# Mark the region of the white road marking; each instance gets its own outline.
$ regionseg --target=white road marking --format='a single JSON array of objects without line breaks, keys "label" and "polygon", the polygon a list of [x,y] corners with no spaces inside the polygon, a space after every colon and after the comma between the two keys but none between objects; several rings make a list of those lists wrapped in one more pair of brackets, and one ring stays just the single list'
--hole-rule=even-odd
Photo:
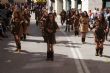
[{"label": "white road marking", "polygon": [[[90,73],[90,72],[85,62],[84,61],[83,59],[82,61],[83,58],[79,50],[79,48],[74,48],[70,47],[72,53],[72,57],[75,59],[75,63],[78,71],[78,73]],[[72,41],[68,38],[70,37],[67,37],[66,33],[62,31],[62,32],[66,37],[68,41]],[[72,46],[72,44],[69,44],[69,46]],[[72,42],[74,43],[73,40]]]}]

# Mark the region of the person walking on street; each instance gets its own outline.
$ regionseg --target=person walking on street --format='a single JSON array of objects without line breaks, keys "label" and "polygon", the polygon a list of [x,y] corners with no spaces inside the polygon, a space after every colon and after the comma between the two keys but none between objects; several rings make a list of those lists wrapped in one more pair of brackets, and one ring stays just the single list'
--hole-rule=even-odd
[{"label": "person walking on street", "polygon": [[57,30],[58,28],[59,30],[59,28],[55,20],[54,14],[53,13],[49,13],[48,16],[48,17],[45,28],[47,32],[47,60],[52,60],[53,62],[54,58],[54,51],[53,46],[56,42],[55,38],[55,34]]},{"label": "person walking on street", "polygon": [[106,40],[108,40],[108,35],[110,35],[109,32],[110,34],[109,30],[110,32],[110,10],[109,10],[106,18],[107,22],[108,30],[106,33]]},{"label": "person walking on street", "polygon": [[[108,21],[109,27],[109,31],[110,30],[110,11],[109,12]],[[110,31],[109,32],[108,30],[108,34],[110,35]]]},{"label": "person walking on street", "polygon": [[43,13],[43,14],[40,20],[40,28],[42,32],[42,35],[45,43],[47,41],[47,37],[46,30],[45,28],[48,15],[48,13],[46,9]]},{"label": "person walking on street", "polygon": [[22,22],[23,28],[23,37],[22,35],[24,41],[25,39],[26,41],[27,31],[27,30],[30,24],[30,16],[31,18],[29,11],[27,7],[25,8],[23,8],[22,11],[22,16],[23,24]]},{"label": "person walking on street", "polygon": [[75,36],[79,35],[79,25],[80,27],[79,23],[80,15],[78,11],[76,9],[74,17],[74,32]]},{"label": "person walking on street", "polygon": [[95,22],[93,28],[95,28],[94,34],[95,38],[96,48],[96,56],[101,56],[102,58],[103,54],[102,56],[103,52],[103,44],[105,40],[105,34],[108,29],[106,19],[105,21],[104,15],[105,14],[101,13],[98,18],[95,19]]},{"label": "person walking on street", "polygon": [[89,17],[86,11],[85,11],[82,13],[82,17],[81,15],[79,22],[80,20],[80,30],[82,37],[82,42],[84,45],[85,41],[86,35],[88,31],[89,25]]},{"label": "person walking on street", "polygon": [[64,10],[62,10],[61,14],[60,12],[61,20],[61,24],[63,25],[66,19],[66,11]]},{"label": "person walking on street", "polygon": [[65,32],[71,32],[69,31],[73,30],[73,26],[74,18],[73,12],[70,10],[68,10],[66,17],[66,25]]},{"label": "person walking on street", "polygon": [[21,51],[21,44],[20,40],[21,42],[20,38],[22,35],[23,31],[21,30],[23,30],[21,22],[22,22],[21,12],[19,8],[16,6],[13,12],[11,21],[13,22],[13,26],[12,33],[14,36],[14,37],[16,44],[17,49],[14,51],[19,52]]},{"label": "person walking on street", "polygon": [[57,15],[56,10],[55,9],[53,13],[56,19]]}]

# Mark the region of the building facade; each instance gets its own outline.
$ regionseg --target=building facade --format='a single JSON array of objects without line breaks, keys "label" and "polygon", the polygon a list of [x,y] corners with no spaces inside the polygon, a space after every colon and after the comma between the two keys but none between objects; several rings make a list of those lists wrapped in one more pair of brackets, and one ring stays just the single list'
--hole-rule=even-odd
[{"label": "building facade", "polygon": [[103,4],[102,0],[82,0],[82,11],[87,11],[88,13],[89,10],[93,10],[92,11],[96,8],[100,10],[103,8]]},{"label": "building facade", "polygon": [[[57,13],[60,13],[62,10],[63,9],[67,11],[68,10],[72,8],[75,8],[82,9],[82,11],[86,11],[93,10],[96,8],[100,8],[99,9],[106,7],[106,2],[110,0],[55,0],[55,3],[53,3],[53,10],[56,10]],[[36,0],[1,0],[2,3],[6,3],[11,2],[11,1],[17,3],[15,2],[19,3],[23,3],[29,1],[27,2],[31,1],[29,2],[34,1],[38,1]],[[50,9],[51,5],[51,0],[47,0],[47,8]]]},{"label": "building facade", "polygon": [[[57,13],[60,13],[62,10],[63,9],[67,11],[68,10],[71,8],[75,8],[82,9],[82,11],[87,11],[88,12],[90,10],[94,10],[96,8],[100,9],[99,10],[103,8],[103,0],[55,0],[55,3],[53,5],[53,9],[56,10]],[[48,7],[49,9],[51,5],[51,1],[49,0],[47,2]]]},{"label": "building facade", "polygon": [[110,8],[110,0],[102,0],[103,2],[103,7],[107,7]]},{"label": "building facade", "polygon": [[[63,9],[67,11],[68,10],[72,8],[77,8],[77,0],[55,0],[55,3],[53,3],[53,10],[56,10],[57,13],[60,13],[62,10]],[[51,5],[51,1],[49,0],[47,1],[47,5],[48,9],[49,9]]]}]

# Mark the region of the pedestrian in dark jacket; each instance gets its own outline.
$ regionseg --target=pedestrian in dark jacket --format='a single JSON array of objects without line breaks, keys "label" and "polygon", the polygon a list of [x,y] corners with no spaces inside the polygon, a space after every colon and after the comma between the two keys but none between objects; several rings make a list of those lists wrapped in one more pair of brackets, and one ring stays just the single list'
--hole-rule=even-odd
[{"label": "pedestrian in dark jacket", "polygon": [[14,36],[15,41],[16,45],[16,48],[18,48],[14,51],[17,52],[21,52],[21,42],[19,41],[21,41],[20,37],[22,36],[23,32],[23,28],[21,22],[22,24],[22,19],[21,12],[17,7],[13,10],[15,11],[13,12],[11,21],[13,22],[13,26],[12,33]]},{"label": "pedestrian in dark jacket", "polygon": [[70,11],[71,10],[67,11],[66,18],[66,25],[65,32],[70,32],[71,24],[71,15]]},{"label": "pedestrian in dark jacket", "polygon": [[42,35],[44,39],[44,43],[45,42],[47,41],[46,36],[47,38],[46,29],[45,28],[48,15],[47,9],[46,12],[45,10],[40,20],[40,28],[42,32]]},{"label": "pedestrian in dark jacket", "polygon": [[105,40],[105,34],[108,29],[107,27],[107,23],[104,17],[104,14],[102,12],[96,20],[95,18],[95,22],[93,28],[95,28],[94,34],[95,36],[96,50],[96,56],[99,56],[99,54],[102,58],[103,50],[103,44]]},{"label": "pedestrian in dark jacket", "polygon": [[54,51],[53,46],[56,42],[55,38],[55,34],[58,28],[59,28],[55,20],[54,14],[53,13],[49,13],[48,16],[48,17],[45,28],[47,33],[47,60],[53,60],[54,58]]},{"label": "pedestrian in dark jacket", "polygon": [[78,11],[75,11],[74,20],[74,32],[75,36],[79,35],[79,26],[80,26],[79,22],[80,16]]},{"label": "pedestrian in dark jacket", "polygon": [[60,12],[61,20],[61,24],[63,25],[66,19],[66,11],[64,10],[62,10],[61,14]]}]

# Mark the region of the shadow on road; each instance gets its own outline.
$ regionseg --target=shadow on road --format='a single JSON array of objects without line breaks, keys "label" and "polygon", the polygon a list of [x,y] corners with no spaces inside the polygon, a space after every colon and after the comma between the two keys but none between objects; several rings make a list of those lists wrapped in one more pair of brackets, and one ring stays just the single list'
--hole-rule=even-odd
[{"label": "shadow on road", "polygon": [[10,49],[6,49],[5,51],[5,48],[9,48],[9,46],[6,47],[2,48],[0,48],[0,53],[3,53],[1,54],[0,55],[0,73],[69,73],[67,72],[71,73],[73,72],[77,73],[77,71],[75,71],[76,69],[74,62],[74,60],[70,59],[65,55],[59,54],[55,54],[55,59],[52,63],[52,61],[46,61],[46,53],[44,52],[29,52],[25,50],[21,50],[23,51],[20,53],[15,53],[11,51],[10,53]]},{"label": "shadow on road", "polygon": [[103,57],[108,58],[110,58],[110,56],[104,55],[103,56]]},{"label": "shadow on road", "polygon": [[27,42],[33,42],[40,43],[44,43],[44,41],[42,40],[37,40],[33,39],[35,40],[31,39],[28,39],[24,41]]},{"label": "shadow on road", "polygon": [[[44,52],[31,52],[24,50],[22,50],[22,51],[20,54],[12,52],[11,49],[16,46],[14,46],[10,45],[9,42],[13,43],[12,38],[8,39],[4,39],[4,41],[0,42],[0,73],[78,73],[76,67],[76,65],[74,61],[78,59],[70,58],[66,55],[60,54],[55,53],[55,60],[53,62],[49,61],[46,61],[46,53]],[[83,59],[86,63],[88,67],[91,72],[92,73],[110,73],[110,69],[109,71],[110,66],[110,62],[106,62],[98,60],[94,60],[90,59],[91,60]],[[58,42],[58,43],[62,43],[63,42],[65,44],[70,43],[72,42],[63,41],[62,42]],[[103,56],[109,59],[110,57],[105,55]],[[35,42],[37,41],[32,41]],[[74,42],[73,44],[75,44]],[[68,47],[70,47],[69,45]]]},{"label": "shadow on road", "polygon": [[[55,53],[55,60],[53,62],[49,61],[46,61],[46,53],[44,52],[31,52],[24,50],[19,54],[18,53],[14,53],[12,50],[12,48],[15,48],[16,46],[9,44],[9,42],[14,43],[13,38],[7,38],[9,39],[4,39],[4,41],[0,41],[0,73],[71,73],[75,72],[73,73],[78,73],[76,67],[76,65],[74,61],[78,59],[70,58],[66,55],[60,54]],[[83,59],[86,63],[88,67],[91,72],[92,73],[102,73],[107,72],[105,73],[110,73],[109,69],[110,67],[110,62],[107,62],[95,60],[90,59],[90,60]],[[65,45],[68,44],[73,44],[71,47],[76,47],[80,48],[79,46],[75,46],[73,45],[75,44],[80,45],[82,44],[78,43],[74,43],[66,41],[60,41],[56,43],[60,44],[61,44],[61,43],[68,47],[69,47],[71,46]],[[44,41],[38,40],[27,40],[29,43],[29,41],[34,42],[38,42],[36,43],[42,42]],[[104,55],[104,57],[109,59],[110,57],[106,55]],[[99,69],[103,69],[103,71],[101,70]]]},{"label": "shadow on road", "polygon": [[[60,54],[55,53],[55,60],[53,62],[49,61],[46,61],[46,53],[44,52],[29,52],[25,50],[21,50],[23,51],[19,54],[19,53],[10,52],[10,49],[5,49],[5,48],[9,48],[10,47],[6,45],[8,44],[6,43],[4,48],[2,48],[0,48],[0,73],[78,73],[76,68],[76,64],[75,64],[74,60],[76,60],[78,59],[70,58],[66,55]],[[83,59],[86,63],[88,67],[91,72],[92,73],[104,73],[102,72],[110,73],[110,69],[109,71],[110,66],[110,62],[106,62],[94,60],[89,60]],[[103,56],[109,58],[110,58],[109,56]],[[101,69],[102,67],[103,71],[99,69]],[[103,67],[106,66],[105,68]]]},{"label": "shadow on road", "polygon": [[[21,53],[14,53],[12,50],[12,49],[17,46],[10,45],[12,44],[10,43],[14,43],[13,38],[7,38],[9,39],[4,39],[1,41],[0,42],[0,73],[78,73],[75,62],[73,61],[78,60],[80,59],[71,58],[66,55],[60,54],[55,53],[55,60],[53,62],[49,61],[46,61],[46,52],[31,52],[24,50],[23,49]],[[107,62],[98,60],[86,59],[81,59],[84,60],[86,62],[87,66],[91,72],[92,73],[110,73],[110,62]],[[81,43],[74,43],[66,41],[61,41],[56,43],[60,44],[64,44],[67,47],[71,47],[76,48],[74,47],[80,48],[79,45],[81,45]],[[38,34],[39,30],[37,32],[37,27],[36,29],[34,29],[35,25],[31,25],[32,26],[29,28],[34,30],[31,31],[30,33],[30,36],[33,36],[38,37],[42,35],[39,32]],[[44,41],[41,40],[35,40],[27,39],[26,43],[27,42],[35,42],[39,43]],[[60,33],[62,32],[60,30],[57,35],[59,36],[63,36],[65,35]],[[74,34],[71,33],[67,33],[69,37],[70,36]],[[103,56],[109,59],[110,57],[105,55]],[[95,45],[92,43],[88,43],[86,44]],[[72,46],[66,45],[67,44],[72,44]],[[109,46],[108,43],[107,45]],[[73,45],[75,44],[75,46]],[[78,46],[76,46],[77,44]]]}]

